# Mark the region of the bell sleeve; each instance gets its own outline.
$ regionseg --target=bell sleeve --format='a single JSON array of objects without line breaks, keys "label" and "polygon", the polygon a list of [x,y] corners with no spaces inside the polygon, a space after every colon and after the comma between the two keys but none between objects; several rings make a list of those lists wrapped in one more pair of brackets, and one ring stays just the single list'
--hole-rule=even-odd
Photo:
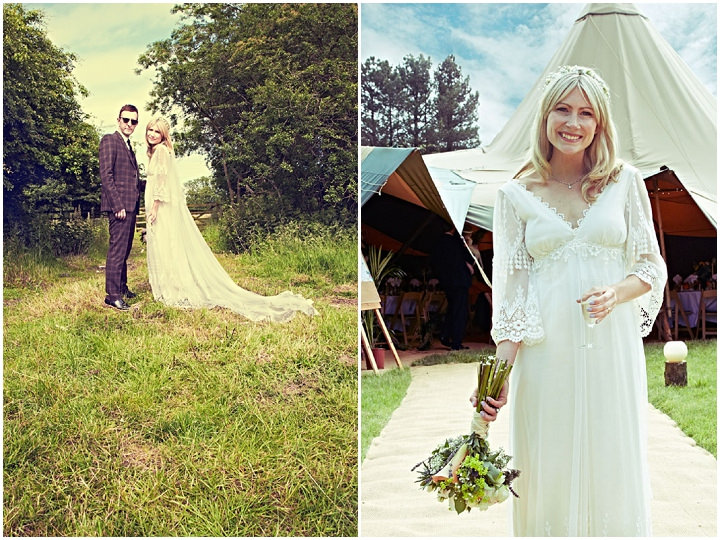
[{"label": "bell sleeve", "polygon": [[493,245],[494,249],[493,264],[492,295],[493,310],[491,335],[496,344],[504,340],[531,345],[541,342],[545,337],[536,293],[530,276],[533,260],[525,245],[525,222],[519,217],[515,208],[502,188],[497,195],[493,219]]},{"label": "bell sleeve", "polygon": [[652,214],[649,197],[642,176],[636,169],[628,190],[625,209],[625,215],[627,226],[627,239],[625,249],[625,257],[626,271],[628,275],[635,275],[643,281],[651,286],[651,290],[634,300],[633,302],[640,327],[641,336],[645,337],[649,334],[663,301],[664,289],[667,278],[666,264],[661,255],[652,219]]},{"label": "bell sleeve", "polygon": [[152,194],[153,200],[157,200],[163,202],[170,202],[170,192],[168,184],[171,164],[170,162],[171,158],[169,151],[164,145],[159,145],[152,156],[151,165],[151,171],[155,177],[155,181],[153,184],[153,190]]}]

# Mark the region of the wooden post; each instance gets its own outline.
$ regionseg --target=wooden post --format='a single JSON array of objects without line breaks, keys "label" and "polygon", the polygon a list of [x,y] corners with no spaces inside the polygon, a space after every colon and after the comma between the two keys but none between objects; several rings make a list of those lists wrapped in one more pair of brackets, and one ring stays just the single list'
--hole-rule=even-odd
[{"label": "wooden post", "polygon": [[361,338],[364,352],[373,370],[377,374],[378,370],[365,330],[365,328],[361,326]]}]

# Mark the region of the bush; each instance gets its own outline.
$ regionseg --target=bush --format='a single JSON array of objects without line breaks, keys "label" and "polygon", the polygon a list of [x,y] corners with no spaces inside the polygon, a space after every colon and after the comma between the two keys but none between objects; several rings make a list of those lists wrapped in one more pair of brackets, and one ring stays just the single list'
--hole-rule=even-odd
[{"label": "bush", "polygon": [[241,201],[224,207],[220,221],[220,244],[230,251],[236,253],[246,252],[269,236],[275,236],[285,228],[296,229],[299,234],[308,234],[311,230],[322,235],[328,231],[355,230],[357,226],[357,215],[342,207],[327,207],[317,212],[304,212],[294,209],[280,208],[277,197],[264,194],[254,194],[256,195],[243,197]]},{"label": "bush", "polygon": [[27,247],[42,253],[51,254],[55,256],[80,255],[87,255],[91,248],[104,241],[103,234],[102,220],[88,218],[84,219],[77,212],[67,217],[54,217],[43,215],[36,217],[30,226],[30,230],[25,241]]},{"label": "bush", "polygon": [[216,185],[211,177],[202,177],[186,182],[184,186],[186,201],[189,206],[206,205],[219,205],[224,204],[227,200],[227,192]]},{"label": "bush", "polygon": [[231,204],[224,208],[220,221],[222,244],[235,253],[241,253],[249,250],[253,244],[275,230],[282,222],[277,215],[277,206],[275,201],[264,195],[247,197],[240,202]]}]

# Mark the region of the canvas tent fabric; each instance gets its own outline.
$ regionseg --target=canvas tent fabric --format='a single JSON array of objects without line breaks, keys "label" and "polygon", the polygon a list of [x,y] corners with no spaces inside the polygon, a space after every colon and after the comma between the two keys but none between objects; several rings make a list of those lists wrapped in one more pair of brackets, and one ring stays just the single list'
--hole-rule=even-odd
[{"label": "canvas tent fabric", "polygon": [[361,206],[365,206],[373,195],[380,194],[391,195],[432,212],[462,231],[475,183],[460,177],[449,169],[441,169],[431,175],[419,152],[413,148],[387,148],[361,147]]},{"label": "canvas tent fabric", "polygon": [[672,170],[713,227],[717,229],[717,153],[716,100],[672,48],[633,4],[589,4],[582,11],[564,42],[502,130],[488,147],[423,156],[429,168],[445,168],[477,183],[467,220],[491,230],[492,209],[497,188],[514,176],[526,160],[530,146],[529,129],[547,77],[561,65],[582,65],[594,68],[606,81],[611,91],[612,111],[619,138],[619,157],[637,167],[646,178],[659,172],[662,165]]}]

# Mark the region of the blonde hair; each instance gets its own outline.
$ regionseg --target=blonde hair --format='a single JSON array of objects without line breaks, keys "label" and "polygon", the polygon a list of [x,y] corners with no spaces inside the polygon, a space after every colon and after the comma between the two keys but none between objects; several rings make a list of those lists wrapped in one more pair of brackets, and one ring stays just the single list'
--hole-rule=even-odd
[{"label": "blonde hair", "polygon": [[547,122],[549,114],[562,99],[573,90],[578,88],[593,109],[597,123],[597,131],[590,146],[584,152],[584,167],[587,173],[581,185],[582,196],[588,202],[593,202],[609,182],[616,181],[623,164],[616,158],[616,133],[610,110],[610,93],[606,84],[594,70],[580,66],[562,66],[546,80],[546,83],[534,121],[534,126],[532,134],[530,159],[514,177],[518,178],[536,171],[546,182],[550,175],[551,169],[549,161],[553,152],[553,147],[547,136]]},{"label": "blonde hair", "polygon": [[[161,144],[167,147],[171,155],[174,155],[173,146],[170,135],[170,126],[167,120],[162,117],[155,117],[149,121],[146,127],[146,131],[152,127],[158,129],[162,136],[162,141],[157,145]],[[148,158],[151,158],[155,148],[148,143],[148,148],[147,152]],[[146,143],[147,141],[147,134],[146,136]]]}]

